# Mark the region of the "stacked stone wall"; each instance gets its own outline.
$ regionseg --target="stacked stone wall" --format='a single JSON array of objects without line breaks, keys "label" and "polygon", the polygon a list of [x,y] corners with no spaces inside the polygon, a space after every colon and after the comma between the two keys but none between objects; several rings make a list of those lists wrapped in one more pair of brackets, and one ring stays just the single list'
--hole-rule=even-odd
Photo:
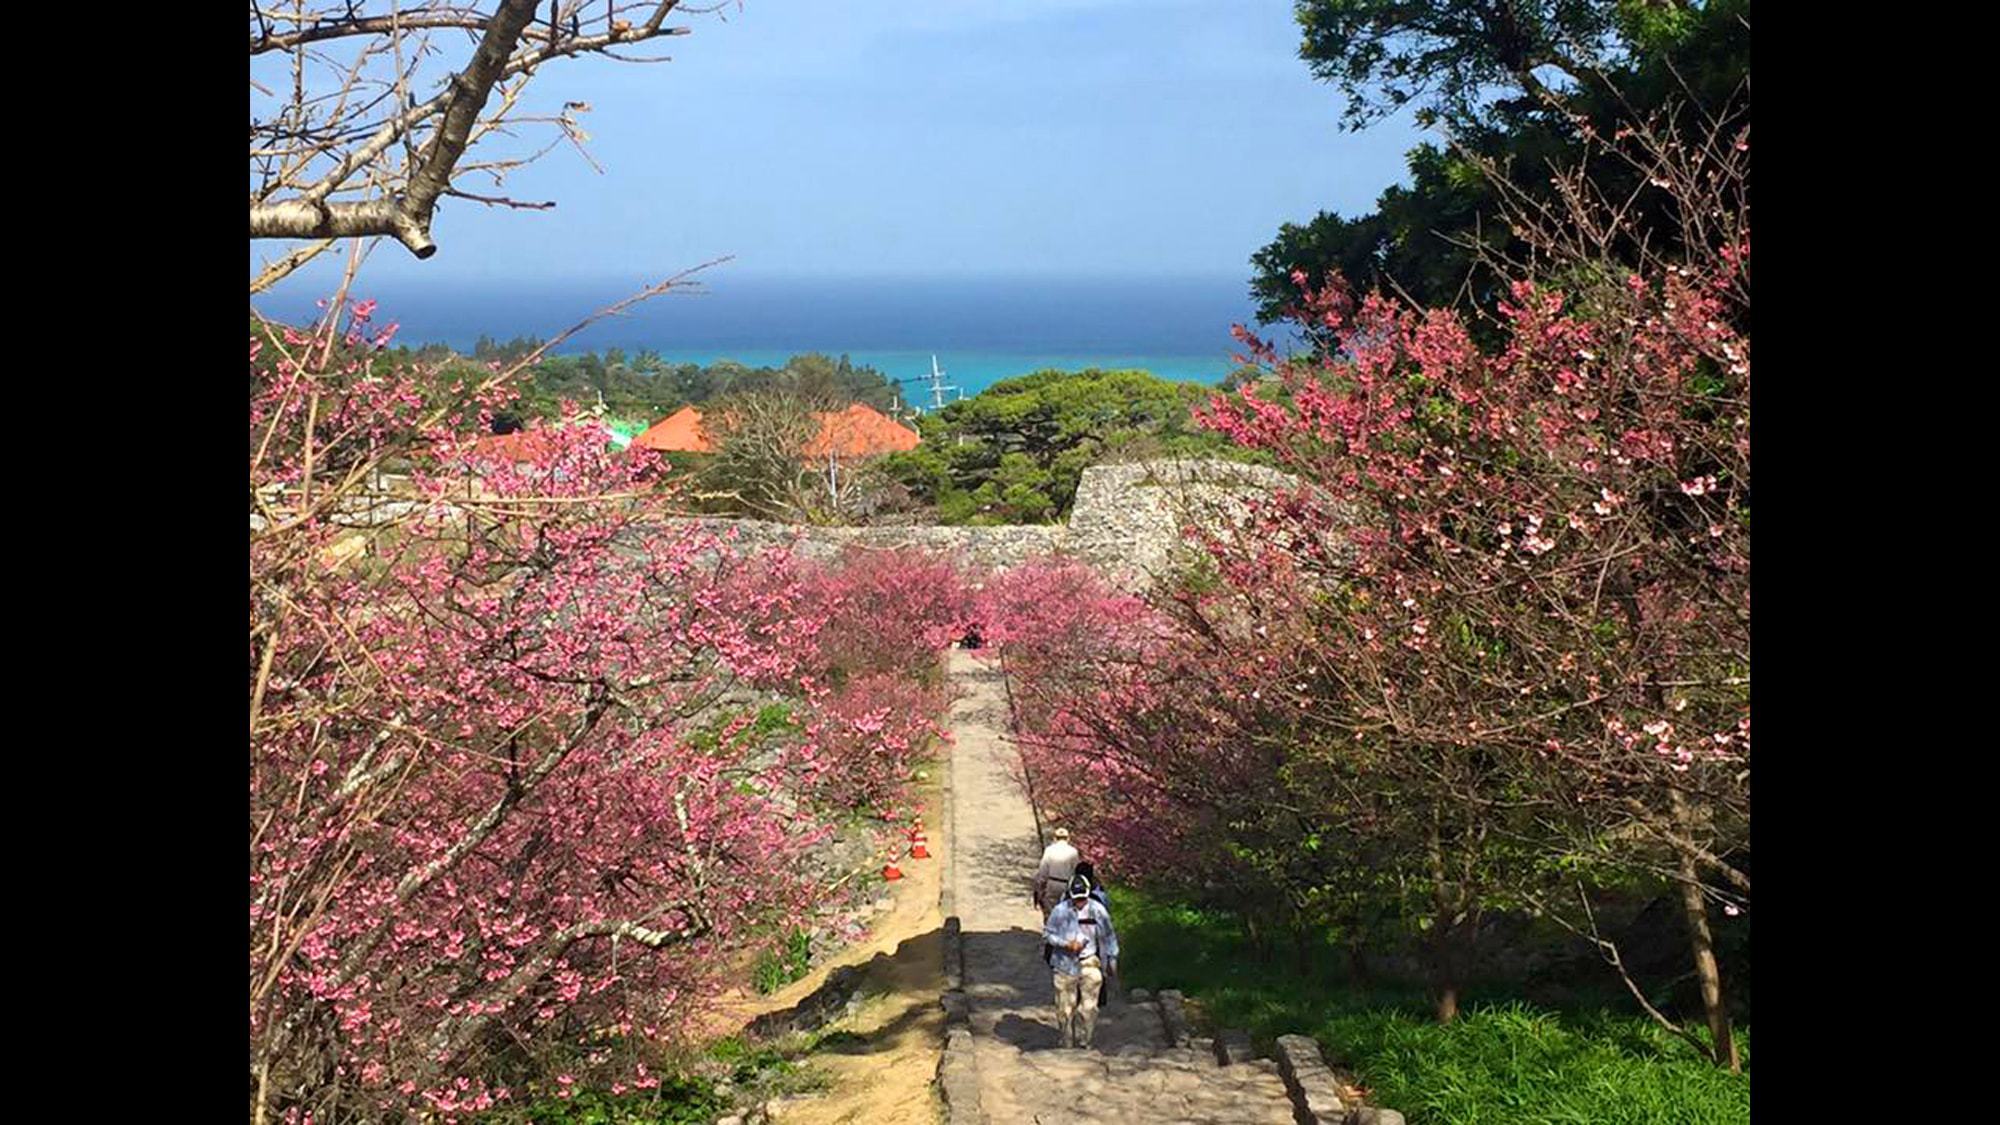
[{"label": "stacked stone wall", "polygon": [[1195,550],[1183,532],[1190,524],[1214,529],[1227,528],[1243,517],[1245,497],[1296,484],[1295,477],[1264,467],[1219,460],[1157,460],[1092,466],[1083,471],[1069,521],[1065,525],[813,527],[744,519],[703,518],[690,521],[749,550],[784,545],[806,557],[828,558],[849,547],[880,550],[914,547],[951,554],[973,565],[1003,570],[1037,557],[1066,554],[1134,586],[1143,585],[1170,571]]}]

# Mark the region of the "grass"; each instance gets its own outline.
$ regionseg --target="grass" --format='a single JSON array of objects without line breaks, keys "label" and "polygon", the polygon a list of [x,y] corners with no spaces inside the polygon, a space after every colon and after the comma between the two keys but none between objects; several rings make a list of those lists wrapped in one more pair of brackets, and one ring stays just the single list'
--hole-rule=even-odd
[{"label": "grass", "polygon": [[570,1097],[540,1096],[517,1108],[485,1115],[478,1119],[496,1125],[524,1122],[530,1125],[706,1125],[728,1106],[726,1101],[717,1094],[711,1081],[696,1077],[675,1077],[663,1080],[657,1089],[616,1094],[594,1089],[581,1089]]},{"label": "grass", "polygon": [[523,1103],[477,1116],[482,1125],[705,1125],[735,1107],[758,1104],[772,1098],[810,1093],[827,1088],[828,1076],[805,1061],[815,1052],[847,1046],[858,1037],[846,1031],[794,1034],[766,1043],[751,1044],[736,1035],[712,1042],[696,1056],[683,1056],[680,1072],[663,1077],[657,1089],[614,1092],[593,1088],[579,1088],[567,1099],[532,1087]]},{"label": "grass", "polygon": [[805,977],[810,970],[810,934],[805,928],[793,927],[787,930],[780,948],[765,950],[758,958],[752,970],[752,983],[758,993],[767,995]]},{"label": "grass", "polygon": [[827,1088],[828,1078],[822,1071],[807,1064],[808,1057],[822,1050],[840,1047],[851,1037],[851,1033],[820,1031],[786,1035],[772,1041],[750,1045],[736,1035],[712,1043],[705,1052],[709,1060],[729,1067],[728,1080],[740,1089],[751,1092],[751,1100],[759,1102],[774,1097],[815,1092]]},{"label": "grass", "polygon": [[1716,1125],[1749,1121],[1748,1026],[1737,1028],[1747,1072],[1732,1076],[1703,1060],[1687,1045],[1642,1016],[1608,1005],[1549,1009],[1498,993],[1470,995],[1471,1003],[1451,1025],[1438,1025],[1420,988],[1393,986],[1355,987],[1328,961],[1323,971],[1300,975],[1286,956],[1276,965],[1258,964],[1231,916],[1196,910],[1127,886],[1110,890],[1121,943],[1120,969],[1129,987],[1180,989],[1203,1008],[1218,1026],[1245,1027],[1265,1046],[1280,1033],[1311,1033],[1334,1062],[1372,1091],[1374,1102],[1403,1112],[1412,1125]]}]

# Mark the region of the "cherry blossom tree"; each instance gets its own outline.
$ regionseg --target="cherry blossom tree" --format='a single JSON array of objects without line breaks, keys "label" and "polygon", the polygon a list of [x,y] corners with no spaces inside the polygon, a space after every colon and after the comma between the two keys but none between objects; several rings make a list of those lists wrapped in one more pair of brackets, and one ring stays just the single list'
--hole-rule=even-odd
[{"label": "cherry blossom tree", "polygon": [[[803,882],[797,859],[827,828],[808,796],[829,778],[892,806],[937,712],[935,667],[950,601],[772,553],[750,559],[682,522],[647,453],[613,454],[606,431],[579,419],[495,441],[476,437],[508,395],[505,377],[442,388],[431,371],[389,363],[365,301],[310,333],[274,327],[252,340],[250,374],[251,589],[249,609],[251,1118],[322,1121],[404,1114],[462,1115],[503,1104],[531,1085],[560,1093],[586,1081],[633,1089],[658,1084],[656,1044],[674,1036],[716,991],[722,953],[756,937],[763,922],[809,910],[824,892]],[[748,690],[787,693],[808,714],[802,735],[761,756],[741,737],[755,715],[724,704]],[[850,637],[878,613],[898,623],[860,665],[818,642],[822,628]],[[394,488],[375,487],[386,467],[407,474]]]},{"label": "cherry blossom tree", "polygon": [[1733,325],[1747,321],[1748,224],[1736,224],[1708,259],[1647,274],[1609,275],[1576,298],[1521,280],[1503,308],[1507,340],[1497,354],[1481,354],[1455,315],[1402,309],[1375,295],[1357,303],[1339,288],[1315,294],[1305,314],[1338,331],[1339,352],[1287,363],[1252,338],[1251,347],[1280,374],[1281,393],[1216,400],[1204,420],[1318,485],[1268,508],[1268,543],[1308,542],[1313,531],[1344,521],[1353,560],[1282,549],[1319,599],[1303,601],[1332,670],[1316,698],[1327,722],[1422,761],[1457,749],[1497,760],[1521,785],[1564,861],[1643,871],[1680,887],[1717,1062],[1737,1066],[1708,921],[1710,903],[1736,914],[1748,905],[1749,873],[1740,859],[1749,820],[1749,339]]},{"label": "cherry blossom tree", "polygon": [[[1203,423],[1271,457],[1303,483],[1268,497],[1241,532],[1196,531],[1213,563],[1142,605],[1117,605],[1072,572],[1024,569],[992,597],[1037,797],[1106,837],[1136,869],[1206,884],[1235,879],[1299,917],[1350,925],[1396,915],[1423,933],[1443,1019],[1448,1019],[1484,912],[1530,909],[1572,928],[1602,951],[1649,1013],[1730,1068],[1738,1067],[1710,916],[1741,917],[1749,905],[1749,259],[1747,121],[1706,121],[1706,132],[1639,125],[1609,140],[1684,226],[1673,258],[1624,252],[1644,239],[1632,200],[1604,199],[1587,180],[1561,179],[1568,210],[1514,210],[1526,258],[1494,264],[1515,276],[1493,351],[1481,350],[1458,315],[1353,294],[1338,283],[1308,292],[1292,316],[1327,348],[1288,358],[1244,332],[1247,349],[1275,377],[1200,410]],[[1634,880],[1677,890],[1706,1018],[1706,1040],[1656,1009],[1595,922],[1595,892]]]},{"label": "cherry blossom tree", "polygon": [[[1357,967],[1366,947],[1383,939],[1420,939],[1437,988],[1441,1019],[1453,1017],[1482,909],[1502,881],[1495,867],[1510,857],[1485,818],[1468,815],[1466,792],[1480,779],[1491,789],[1506,783],[1491,763],[1435,757],[1418,769],[1327,724],[1311,702],[1328,658],[1298,585],[1276,577],[1284,558],[1269,553],[1240,567],[1230,559],[1234,581],[1192,580],[1145,605],[1074,564],[1023,567],[988,587],[992,635],[1010,676],[1015,720],[1033,793],[1043,807],[1072,825],[1117,870],[1237,911],[1252,942],[1268,955],[1287,937],[1302,965],[1310,960],[1318,934],[1332,933],[1344,941]],[[1252,527],[1245,542],[1256,542],[1267,529]]]}]

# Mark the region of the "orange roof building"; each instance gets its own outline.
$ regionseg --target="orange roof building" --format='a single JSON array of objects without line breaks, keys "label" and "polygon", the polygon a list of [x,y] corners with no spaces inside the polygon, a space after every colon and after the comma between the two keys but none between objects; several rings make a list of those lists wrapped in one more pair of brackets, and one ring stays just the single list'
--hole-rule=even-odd
[{"label": "orange roof building", "polygon": [[[805,446],[804,455],[816,460],[830,455],[841,458],[860,458],[913,449],[920,443],[918,434],[863,403],[855,403],[840,412],[819,412],[820,432]],[[633,445],[661,452],[714,452],[715,446],[702,425],[702,414],[694,406],[687,406],[655,424],[633,440]]]},{"label": "orange roof building", "polygon": [[921,441],[916,433],[865,404],[855,402],[842,412],[818,414],[822,427],[815,439],[807,444],[805,453],[817,459],[830,455],[843,458],[872,456],[914,449]]},{"label": "orange roof building", "polygon": [[714,452],[714,446],[703,429],[701,413],[690,404],[650,427],[632,441],[632,446],[648,448],[660,452]]},{"label": "orange roof building", "polygon": [[477,455],[497,461],[530,462],[537,461],[549,454],[556,445],[546,430],[537,428],[483,436],[472,444],[471,449]]}]

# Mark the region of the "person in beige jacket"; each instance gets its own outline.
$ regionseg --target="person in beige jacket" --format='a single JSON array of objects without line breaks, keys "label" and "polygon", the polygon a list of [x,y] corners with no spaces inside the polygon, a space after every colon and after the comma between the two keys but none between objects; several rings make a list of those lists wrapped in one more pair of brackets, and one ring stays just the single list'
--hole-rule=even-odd
[{"label": "person in beige jacket", "polygon": [[1035,877],[1032,894],[1034,903],[1043,914],[1045,921],[1050,911],[1064,899],[1081,854],[1069,841],[1070,834],[1067,828],[1056,828],[1052,842],[1045,848]]}]

